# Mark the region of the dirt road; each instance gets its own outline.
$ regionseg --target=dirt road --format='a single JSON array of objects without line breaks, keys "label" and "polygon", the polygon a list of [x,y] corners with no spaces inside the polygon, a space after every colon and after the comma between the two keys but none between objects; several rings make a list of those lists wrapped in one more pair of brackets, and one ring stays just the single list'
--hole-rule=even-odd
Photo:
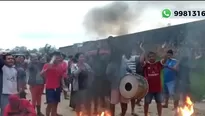
[{"label": "dirt road", "polygon": [[[62,114],[64,116],[75,116],[75,114],[69,107],[69,100],[65,100],[63,98],[60,104],[58,109],[58,113]],[[196,112],[196,116],[205,116],[205,104],[199,103],[201,104],[195,104],[195,105],[197,109],[195,110]],[[173,108],[170,104],[170,107],[167,109],[163,109],[163,116],[174,116],[174,111],[172,111],[172,107]],[[150,107],[150,116],[157,116],[156,107],[155,102],[154,104],[154,100]],[[139,116],[144,116],[143,113],[143,109],[142,105],[141,107],[136,106],[136,108],[135,109],[137,114],[139,114]],[[120,109],[119,105],[117,105],[116,109],[117,115],[119,115],[121,110]],[[42,101],[42,112],[45,113],[45,106],[46,106]],[[131,116],[130,112],[131,112],[130,108],[130,104],[127,112],[127,115],[125,116]],[[43,101],[45,101],[45,97],[46,96],[42,95]],[[28,95],[28,98],[30,98],[30,95]]]}]

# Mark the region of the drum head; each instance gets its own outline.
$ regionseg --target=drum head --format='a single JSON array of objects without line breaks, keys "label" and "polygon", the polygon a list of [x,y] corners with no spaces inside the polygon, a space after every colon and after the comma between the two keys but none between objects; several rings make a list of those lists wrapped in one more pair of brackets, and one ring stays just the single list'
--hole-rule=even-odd
[{"label": "drum head", "polygon": [[125,98],[130,99],[134,97],[135,96],[138,89],[138,83],[139,85],[138,81],[134,75],[128,75],[124,77],[123,77],[120,83],[119,90],[121,95]]}]

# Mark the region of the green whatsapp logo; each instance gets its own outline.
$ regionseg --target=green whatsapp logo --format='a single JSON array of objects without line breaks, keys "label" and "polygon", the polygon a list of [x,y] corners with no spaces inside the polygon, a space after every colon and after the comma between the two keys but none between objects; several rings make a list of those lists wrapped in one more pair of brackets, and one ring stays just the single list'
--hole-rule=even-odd
[{"label": "green whatsapp logo", "polygon": [[169,18],[171,15],[171,10],[169,9],[164,9],[162,12],[162,17],[165,18]]}]

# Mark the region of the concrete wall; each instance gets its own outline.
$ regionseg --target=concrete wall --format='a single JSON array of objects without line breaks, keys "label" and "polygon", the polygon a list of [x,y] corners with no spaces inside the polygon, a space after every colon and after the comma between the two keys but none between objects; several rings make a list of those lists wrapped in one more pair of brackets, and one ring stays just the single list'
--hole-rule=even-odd
[{"label": "concrete wall", "polygon": [[[199,21],[185,24],[178,25],[176,26],[171,26],[163,28],[152,30],[137,33],[114,37],[113,41],[119,48],[120,49],[124,49],[132,47],[133,48],[138,48],[139,46],[139,42],[141,41],[145,41],[145,49],[150,50],[154,49],[154,45],[164,43],[165,41],[174,43],[175,46],[182,47],[182,46],[191,47],[196,46],[195,43],[198,42],[202,47],[205,40],[204,38],[205,34],[205,20],[201,20],[203,21]],[[85,52],[91,50],[96,49],[96,41],[87,41],[89,42],[84,42],[82,47],[80,48],[79,48],[75,45],[63,47],[60,47],[59,50],[67,55],[74,54],[79,51],[81,52]],[[107,42],[107,38],[103,40],[99,40],[97,41],[102,43],[102,48],[108,48]],[[186,43],[186,45],[182,45],[182,43]]]}]

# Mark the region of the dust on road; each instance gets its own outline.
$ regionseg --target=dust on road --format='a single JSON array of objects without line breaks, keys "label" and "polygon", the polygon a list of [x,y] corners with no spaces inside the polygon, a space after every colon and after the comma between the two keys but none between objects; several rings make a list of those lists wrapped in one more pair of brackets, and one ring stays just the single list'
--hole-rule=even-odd
[{"label": "dust on road", "polygon": [[[72,111],[72,110],[69,106],[69,100],[64,100],[62,96],[62,99],[59,105],[58,112],[58,113],[63,115],[64,116],[76,116],[74,111]],[[196,106],[197,109],[195,109],[196,114],[194,115],[199,116],[205,116],[205,104],[201,104],[201,102],[198,106],[198,104],[194,105]],[[174,111],[172,110],[173,108],[171,104],[170,107],[167,109],[163,109],[163,116],[174,116]],[[157,116],[157,111],[155,102],[153,101],[151,105],[150,106],[150,116]],[[139,116],[144,116],[143,111],[143,106],[139,107],[140,106],[136,106],[135,111]],[[46,104],[44,104],[45,100],[45,95],[42,95],[42,113],[46,114],[45,113],[45,110]],[[119,116],[121,110],[119,105],[117,105],[116,110],[116,112],[117,116]],[[127,113],[127,115],[125,116],[133,116],[129,113],[131,113],[130,105],[129,103],[129,107]],[[31,98],[30,97],[29,93],[27,98]],[[197,107],[200,107],[200,109],[198,108]]]}]

